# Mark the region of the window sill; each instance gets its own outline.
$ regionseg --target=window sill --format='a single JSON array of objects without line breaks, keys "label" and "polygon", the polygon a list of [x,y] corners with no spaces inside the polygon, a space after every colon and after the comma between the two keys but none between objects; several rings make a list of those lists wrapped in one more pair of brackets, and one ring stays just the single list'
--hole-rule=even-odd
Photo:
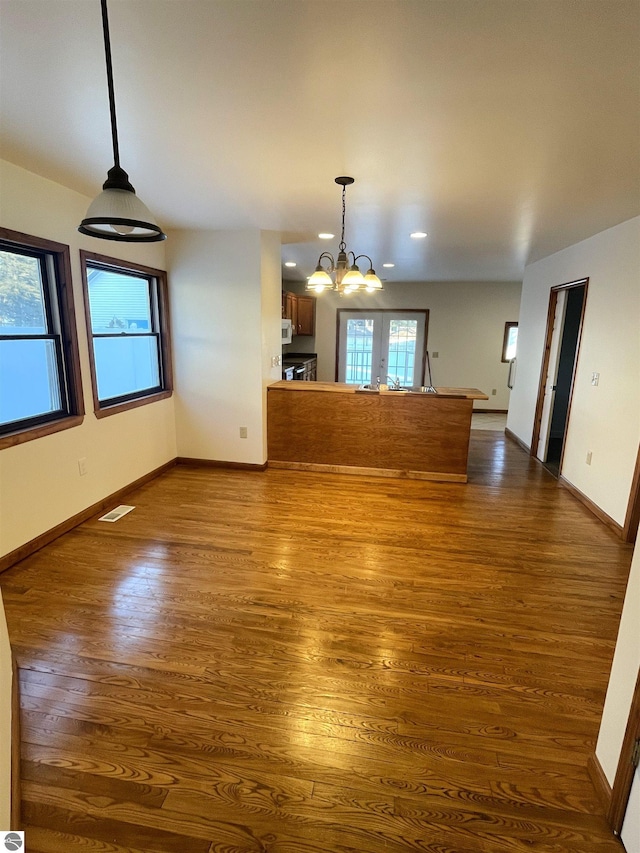
[{"label": "window sill", "polygon": [[162,400],[171,397],[173,392],[170,390],[159,392],[133,400],[109,406],[99,407],[96,404],[94,411],[95,417],[99,419]]},{"label": "window sill", "polygon": [[14,446],[71,428],[81,425],[84,419],[84,415],[74,415],[65,418],[35,427],[26,429],[0,436],[0,450],[9,447]]}]

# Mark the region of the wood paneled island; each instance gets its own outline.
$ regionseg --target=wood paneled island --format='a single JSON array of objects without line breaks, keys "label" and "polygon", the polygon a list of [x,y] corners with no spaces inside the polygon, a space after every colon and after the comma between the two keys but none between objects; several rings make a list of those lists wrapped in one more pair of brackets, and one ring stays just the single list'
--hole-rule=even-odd
[{"label": "wood paneled island", "polygon": [[360,391],[357,386],[341,383],[279,381],[267,387],[268,466],[278,467],[467,483],[467,464],[473,400],[488,400],[487,395],[475,388],[437,388],[437,394],[405,391]]}]

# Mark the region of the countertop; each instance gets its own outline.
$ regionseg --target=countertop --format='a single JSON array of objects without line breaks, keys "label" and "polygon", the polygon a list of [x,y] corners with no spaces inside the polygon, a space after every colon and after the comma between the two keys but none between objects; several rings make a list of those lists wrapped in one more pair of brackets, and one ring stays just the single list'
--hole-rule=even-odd
[{"label": "countertop", "polygon": [[440,386],[436,388],[437,394],[431,394],[407,391],[360,391],[357,385],[345,383],[315,382],[293,382],[282,380],[268,385],[268,390],[279,389],[296,392],[311,392],[309,391],[348,394],[361,394],[371,396],[399,396],[417,398],[452,398],[478,400],[489,400],[488,396],[478,389],[474,388],[457,388]]}]

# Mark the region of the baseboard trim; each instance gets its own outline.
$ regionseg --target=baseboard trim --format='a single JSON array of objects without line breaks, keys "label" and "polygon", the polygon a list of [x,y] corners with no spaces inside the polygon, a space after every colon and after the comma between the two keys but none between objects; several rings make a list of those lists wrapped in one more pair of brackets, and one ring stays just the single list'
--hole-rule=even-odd
[{"label": "baseboard trim", "polygon": [[531,450],[530,446],[523,441],[513,432],[509,428],[505,427],[505,436],[516,444],[528,454],[530,454]]},{"label": "baseboard trim", "polygon": [[508,409],[499,409],[477,408],[473,408],[472,414],[508,414]]},{"label": "baseboard trim", "polygon": [[243,470],[262,471],[266,470],[268,463],[259,464],[255,463],[245,463],[187,457],[176,457],[176,464],[194,467],[208,467],[228,469]]},{"label": "baseboard trim", "polygon": [[624,540],[624,528],[613,519],[564,477],[561,474],[558,479],[558,485],[564,488],[578,500],[619,538]]},{"label": "baseboard trim", "polygon": [[12,678],[11,701],[11,787],[10,812],[11,828],[16,830],[22,828],[21,811],[21,737],[20,714],[20,696],[19,673],[15,656],[12,651]]},{"label": "baseboard trim", "polygon": [[395,478],[421,480],[437,482],[467,483],[467,474],[461,474],[417,471],[400,469],[390,469],[298,462],[276,461],[268,461],[268,468],[320,473],[343,474],[355,476],[367,476],[381,478]]},{"label": "baseboard trim", "polygon": [[587,771],[597,795],[603,807],[605,815],[609,813],[612,797],[612,789],[597,757],[595,752],[590,754],[587,760]]},{"label": "baseboard trim", "polygon": [[68,519],[0,558],[0,572],[4,571],[13,565],[34,553],[98,513],[100,513],[118,503],[125,495],[149,482],[175,466],[177,460],[173,459],[162,465],[76,514]]}]

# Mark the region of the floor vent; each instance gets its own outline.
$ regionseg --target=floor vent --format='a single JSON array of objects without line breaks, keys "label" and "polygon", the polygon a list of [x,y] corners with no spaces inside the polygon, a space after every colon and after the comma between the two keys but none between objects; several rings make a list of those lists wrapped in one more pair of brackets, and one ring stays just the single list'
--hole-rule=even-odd
[{"label": "floor vent", "polygon": [[110,511],[106,514],[99,518],[99,521],[111,522],[115,522],[136,508],[133,506],[123,505],[119,505],[114,509]]}]

